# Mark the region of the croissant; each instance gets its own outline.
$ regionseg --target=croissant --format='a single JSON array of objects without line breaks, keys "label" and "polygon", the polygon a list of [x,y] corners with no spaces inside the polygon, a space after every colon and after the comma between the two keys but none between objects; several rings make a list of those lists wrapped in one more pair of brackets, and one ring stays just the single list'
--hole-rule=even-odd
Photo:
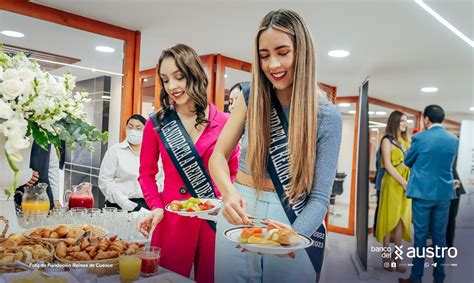
[{"label": "croissant", "polygon": [[66,257],[66,249],[67,251],[66,243],[62,241],[58,243],[56,247],[56,253],[58,257],[62,258]]},{"label": "croissant", "polygon": [[107,252],[100,250],[99,251],[95,257],[94,260],[108,259],[115,258],[119,256],[119,253],[115,251],[109,251]]},{"label": "croissant", "polygon": [[88,261],[92,260],[92,259],[88,253],[84,252],[73,252],[75,253],[71,253],[71,256],[77,259],[78,260],[84,261]]},{"label": "croissant", "polygon": [[94,258],[98,253],[95,249],[90,251],[89,250],[89,254],[91,258]]},{"label": "croissant", "polygon": [[80,246],[71,246],[73,247],[68,247],[66,250],[67,253],[70,254],[76,252],[80,252],[81,250]]},{"label": "croissant", "polygon": [[82,240],[80,246],[81,250],[83,250],[87,248],[90,244],[89,240],[86,238]]},{"label": "croissant", "polygon": [[114,242],[110,245],[109,249],[113,251],[115,251],[119,253],[120,253],[124,251],[124,247],[123,243],[119,242]]},{"label": "croissant", "polygon": [[99,242],[98,245],[98,249],[101,250],[105,251],[106,250],[109,248],[109,243],[105,240],[103,240]]}]

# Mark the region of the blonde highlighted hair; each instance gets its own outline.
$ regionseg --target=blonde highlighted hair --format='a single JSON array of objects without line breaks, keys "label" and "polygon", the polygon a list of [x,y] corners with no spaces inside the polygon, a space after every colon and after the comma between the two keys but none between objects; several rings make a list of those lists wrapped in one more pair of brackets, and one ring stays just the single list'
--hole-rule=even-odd
[{"label": "blonde highlighted hair", "polygon": [[316,79],[316,56],[313,41],[309,30],[301,16],[293,11],[281,9],[267,14],[262,20],[255,38],[254,51],[253,77],[247,117],[248,123],[249,142],[246,157],[251,170],[254,183],[259,190],[264,179],[267,166],[270,143],[270,124],[271,90],[273,86],[261,69],[259,54],[259,39],[262,32],[270,28],[281,31],[289,35],[293,40],[295,52],[294,71],[291,99],[288,136],[288,148],[290,155],[290,171],[291,177],[290,188],[287,196],[290,204],[305,195],[309,194],[312,188],[316,158],[318,102]]}]

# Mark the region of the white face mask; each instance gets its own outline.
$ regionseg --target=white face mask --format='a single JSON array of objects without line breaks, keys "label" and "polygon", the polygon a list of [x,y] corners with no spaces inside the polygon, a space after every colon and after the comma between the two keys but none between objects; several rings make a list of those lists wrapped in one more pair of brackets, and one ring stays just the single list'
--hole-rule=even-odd
[{"label": "white face mask", "polygon": [[126,138],[129,143],[133,145],[138,145],[142,143],[143,133],[143,131],[126,129]]}]

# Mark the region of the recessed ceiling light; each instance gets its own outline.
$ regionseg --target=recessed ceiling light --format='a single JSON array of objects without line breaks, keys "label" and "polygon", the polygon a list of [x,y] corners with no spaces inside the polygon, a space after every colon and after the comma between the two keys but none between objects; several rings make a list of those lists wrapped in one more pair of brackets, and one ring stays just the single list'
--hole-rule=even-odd
[{"label": "recessed ceiling light", "polygon": [[106,46],[96,46],[96,48],[95,48],[97,51],[109,53],[113,53],[115,50],[116,49]]},{"label": "recessed ceiling light", "polygon": [[376,113],[373,111],[368,111],[369,116],[370,115],[374,115]]},{"label": "recessed ceiling light", "polygon": [[339,103],[338,105],[341,107],[349,107],[352,105],[349,103]]},{"label": "recessed ceiling light", "polygon": [[224,76],[224,78],[227,78],[228,77],[226,73]]},{"label": "recessed ceiling light", "polygon": [[427,93],[437,92],[438,90],[438,88],[436,87],[425,87],[421,88],[421,91]]},{"label": "recessed ceiling light", "polygon": [[456,28],[452,25],[446,20],[437,13],[421,0],[415,0],[416,3],[435,18],[441,23],[472,47],[474,47],[474,41],[470,39]]},{"label": "recessed ceiling light", "polygon": [[407,123],[411,124],[415,122],[414,121],[410,119],[406,121],[408,122]]},{"label": "recessed ceiling light", "polygon": [[349,110],[348,113],[351,114],[356,114],[356,111],[354,110]]},{"label": "recessed ceiling light", "polygon": [[469,109],[470,111],[474,111],[474,107],[470,107]]},{"label": "recessed ceiling light", "polygon": [[328,52],[328,55],[332,57],[341,58],[346,57],[350,55],[350,52],[345,50],[332,50]]},{"label": "recessed ceiling light", "polygon": [[3,30],[5,31],[3,31],[0,33],[6,36],[20,38],[25,36],[24,34],[16,31]]},{"label": "recessed ceiling light", "polygon": [[382,116],[388,114],[386,112],[382,111],[378,111],[374,113],[377,115],[378,115]]},{"label": "recessed ceiling light", "polygon": [[[58,62],[50,60],[40,59],[36,59],[36,61],[41,62],[51,63],[69,67],[71,67],[86,70],[88,70],[94,72],[99,72],[114,75],[123,76],[123,74],[109,71],[91,68],[78,65],[74,64],[68,64],[60,62]],[[124,88],[124,86],[121,87]]]},{"label": "recessed ceiling light", "polygon": [[146,82],[149,80],[146,78],[144,78],[143,81]]}]

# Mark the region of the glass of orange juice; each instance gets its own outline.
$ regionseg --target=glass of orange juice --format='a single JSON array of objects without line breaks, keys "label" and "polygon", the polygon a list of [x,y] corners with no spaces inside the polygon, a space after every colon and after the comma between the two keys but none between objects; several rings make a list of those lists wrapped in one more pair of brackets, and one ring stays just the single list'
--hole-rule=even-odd
[{"label": "glass of orange juice", "polygon": [[125,283],[132,282],[139,279],[140,275],[141,265],[141,258],[137,255],[124,255],[124,254],[119,256],[119,267],[120,279],[122,283]]}]

